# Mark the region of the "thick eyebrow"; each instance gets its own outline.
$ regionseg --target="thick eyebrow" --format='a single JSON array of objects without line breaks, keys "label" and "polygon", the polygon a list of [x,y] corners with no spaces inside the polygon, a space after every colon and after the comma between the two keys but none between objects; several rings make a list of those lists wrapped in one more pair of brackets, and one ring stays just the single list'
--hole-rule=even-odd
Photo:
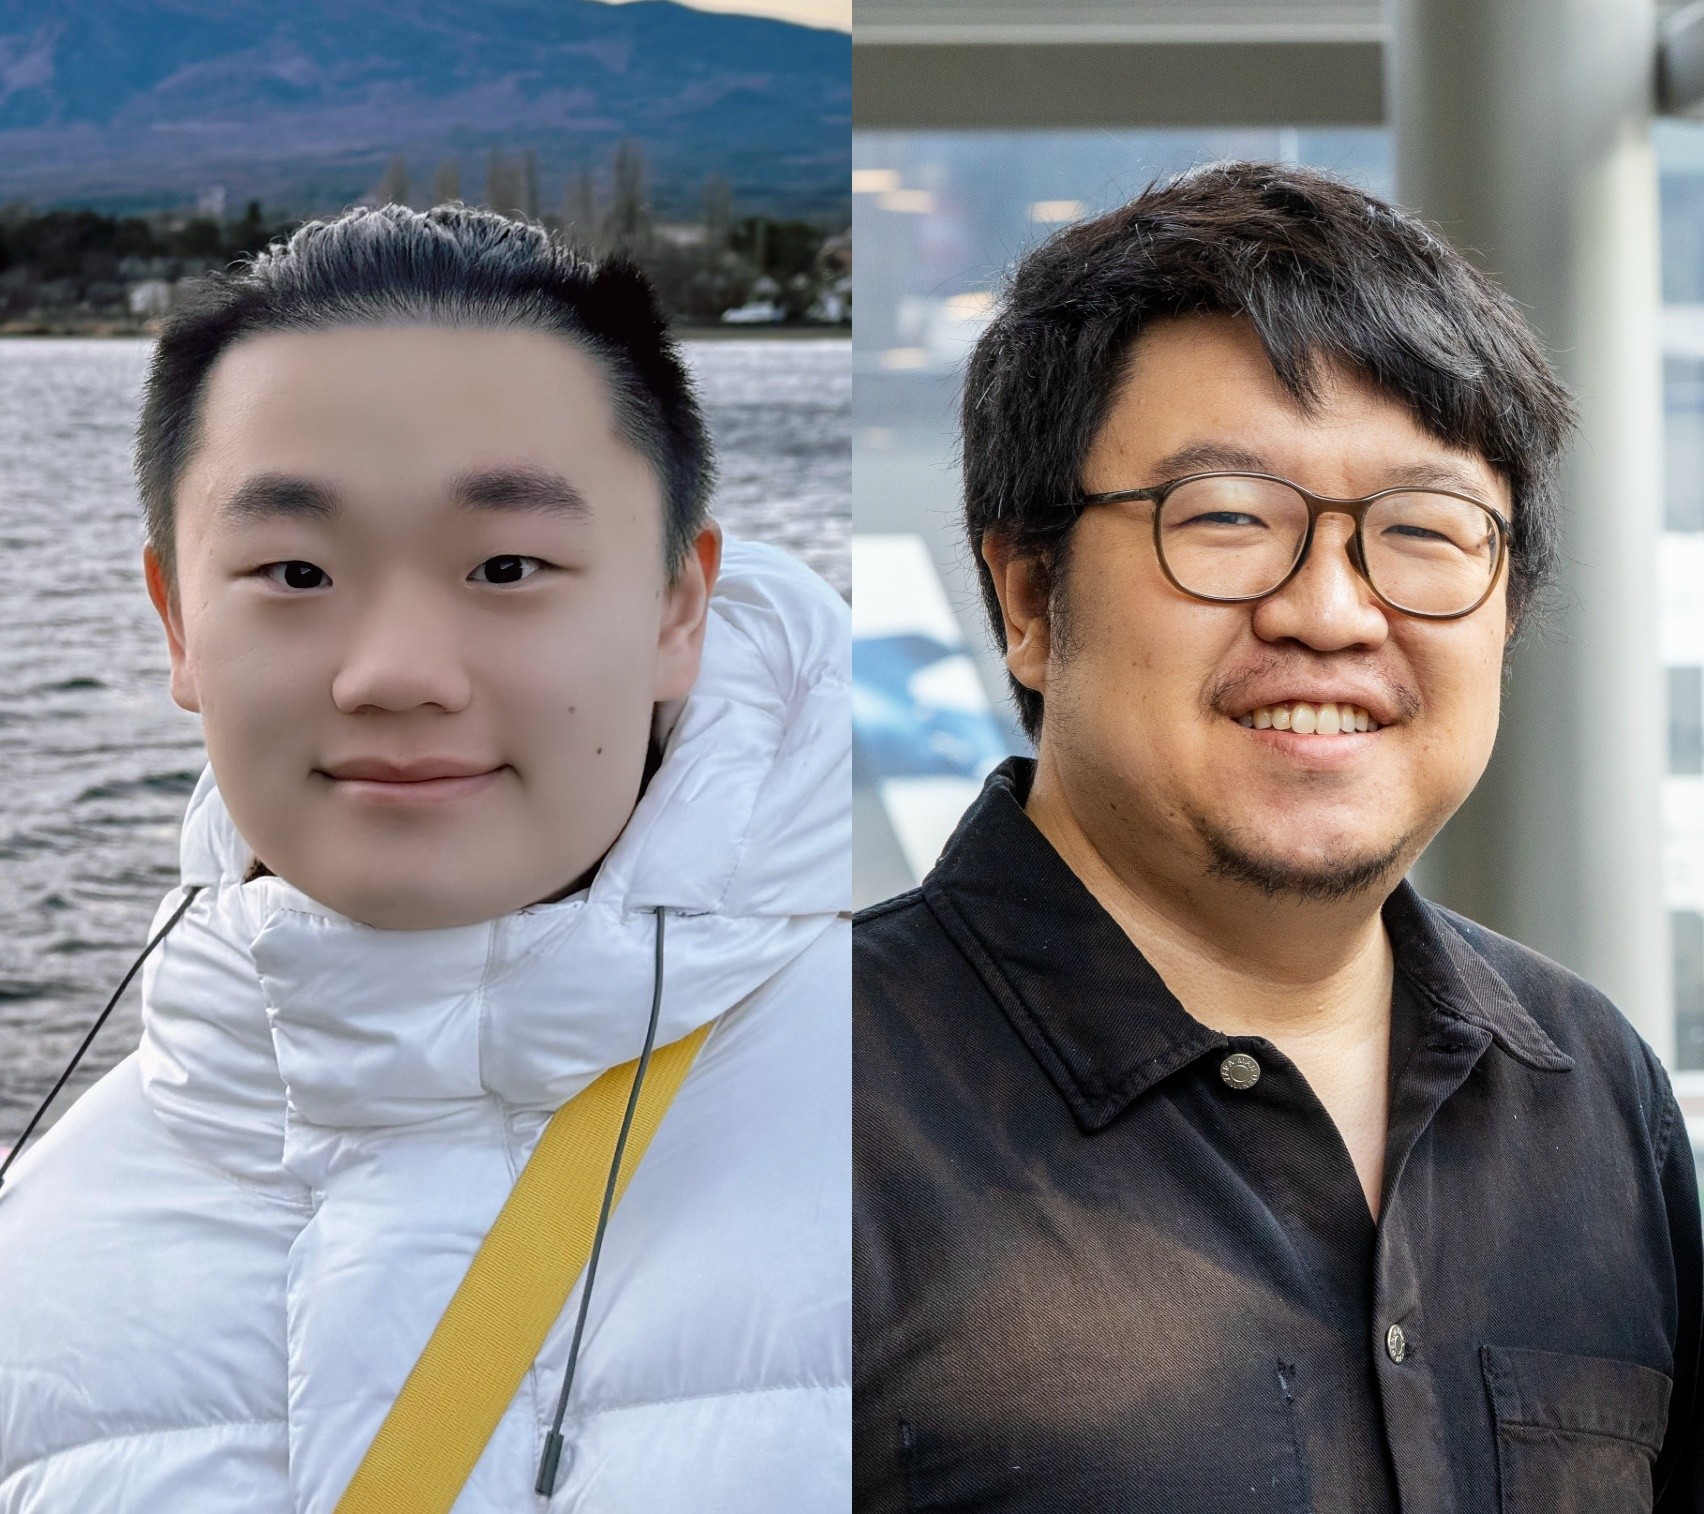
[{"label": "thick eyebrow", "polygon": [[475,471],[461,475],[452,490],[452,501],[463,508],[478,510],[533,512],[582,520],[591,514],[590,506],[581,491],[562,475],[543,468],[509,467]]},{"label": "thick eyebrow", "polygon": [[1158,460],[1154,466],[1156,484],[1192,473],[1222,470],[1237,471],[1276,472],[1260,454],[1226,443],[1203,442],[1186,445]]},{"label": "thick eyebrow", "polygon": [[[449,495],[454,505],[471,511],[515,511],[540,513],[580,519],[592,513],[584,495],[564,476],[543,468],[513,467],[471,471],[457,478]],[[248,478],[218,505],[216,515],[231,524],[254,524],[280,518],[332,522],[342,514],[341,498],[332,488],[306,477],[264,472]]]},{"label": "thick eyebrow", "polygon": [[216,516],[232,524],[253,524],[279,518],[288,518],[330,521],[340,514],[340,503],[334,491],[310,479],[275,473],[263,473],[248,478],[216,507]]},{"label": "thick eyebrow", "polygon": [[[1156,484],[1196,472],[1222,470],[1260,472],[1285,476],[1258,453],[1227,443],[1206,442],[1187,445],[1160,459],[1154,466]],[[1469,467],[1447,459],[1419,459],[1392,467],[1379,488],[1443,489],[1463,493],[1479,500],[1485,493],[1483,482]]]}]

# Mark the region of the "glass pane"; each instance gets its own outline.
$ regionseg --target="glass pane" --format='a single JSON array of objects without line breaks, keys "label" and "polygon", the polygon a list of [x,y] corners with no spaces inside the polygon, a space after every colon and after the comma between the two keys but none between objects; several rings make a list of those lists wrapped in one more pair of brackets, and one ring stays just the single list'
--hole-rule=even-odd
[{"label": "glass pane", "polygon": [[1677,1017],[1677,1064],[1681,1070],[1704,1069],[1704,913],[1691,910],[1671,911],[1674,986]]},{"label": "glass pane", "polygon": [[1667,530],[1679,532],[1704,531],[1704,359],[1670,354],[1665,361],[1665,523]]},{"label": "glass pane", "polygon": [[1240,477],[1205,479],[1182,485],[1168,496],[1161,515],[1161,544],[1167,566],[1183,588],[1214,597],[1241,598],[1265,593],[1281,583],[1294,564],[1306,532],[1309,510],[1297,492],[1267,480]]},{"label": "glass pane", "polygon": [[1704,773],[1704,671],[1697,667],[1672,667],[1667,670],[1669,742],[1669,771],[1674,774],[1693,775]]},{"label": "glass pane", "polygon": [[1497,563],[1497,533],[1494,519],[1475,505],[1446,495],[1415,493],[1390,496],[1373,503],[1363,527],[1370,576],[1381,593],[1398,605],[1430,614],[1450,614],[1473,606],[1485,592]]}]

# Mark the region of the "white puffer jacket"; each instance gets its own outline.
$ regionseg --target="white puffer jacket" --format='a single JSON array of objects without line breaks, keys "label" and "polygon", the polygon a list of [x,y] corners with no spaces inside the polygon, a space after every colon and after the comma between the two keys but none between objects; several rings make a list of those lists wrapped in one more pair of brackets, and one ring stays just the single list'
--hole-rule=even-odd
[{"label": "white puffer jacket", "polygon": [[[834,591],[776,549],[729,542],[697,686],[677,712],[660,769],[586,894],[464,928],[380,931],[331,912],[276,877],[241,882],[250,859],[207,772],[190,802],[182,839],[183,883],[207,885],[144,969],[144,1040],[16,1164],[0,1193],[0,1514],[330,1514],[554,1109],[641,1047],[653,989],[654,905],[669,909],[659,1045],[718,1020],[609,1226],[564,1432],[568,1447],[551,1501],[532,1488],[562,1379],[578,1286],[455,1506],[457,1513],[836,1514],[850,1506],[850,1147],[849,936],[850,750],[848,613]],[[162,903],[156,930],[183,898],[177,890]]]}]

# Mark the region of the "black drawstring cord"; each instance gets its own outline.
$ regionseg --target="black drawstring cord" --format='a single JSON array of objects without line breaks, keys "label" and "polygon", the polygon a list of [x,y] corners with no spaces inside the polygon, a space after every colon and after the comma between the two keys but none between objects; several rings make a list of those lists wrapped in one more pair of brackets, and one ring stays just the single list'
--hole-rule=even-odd
[{"label": "black drawstring cord", "polygon": [[147,944],[125,975],[57,1082],[37,1110],[5,1159],[0,1162],[0,1185],[3,1185],[6,1171],[21,1152],[55,1098],[68,1080],[144,961],[169,931],[177,924],[201,889],[202,885],[187,886],[185,899],[168,921]]},{"label": "black drawstring cord", "polygon": [[553,1493],[564,1443],[561,1428],[574,1378],[604,1234],[613,1205],[622,1159],[654,1044],[663,989],[664,942],[664,910],[660,905],[654,911],[656,921],[653,995],[647,1031],[615,1147],[600,1214],[586,1268],[582,1295],[554,1420],[542,1454],[535,1491],[548,1499]]}]

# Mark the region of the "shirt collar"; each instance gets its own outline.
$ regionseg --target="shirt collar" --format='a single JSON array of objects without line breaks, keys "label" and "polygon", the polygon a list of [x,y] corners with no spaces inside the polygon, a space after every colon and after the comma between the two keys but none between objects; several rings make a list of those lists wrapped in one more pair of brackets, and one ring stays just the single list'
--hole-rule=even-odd
[{"label": "shirt collar", "polygon": [[[1202,1055],[1230,1044],[1228,1037],[1196,1021],[1023,811],[1035,767],[1033,759],[1011,757],[992,772],[922,887],[926,901],[978,973],[1087,1132],[1103,1128],[1152,1086]],[[1399,970],[1413,983],[1425,1008],[1482,1030],[1510,1055],[1532,1068],[1560,1071],[1573,1065],[1455,926],[1447,912],[1425,902],[1405,880],[1387,900],[1383,911]]]}]

